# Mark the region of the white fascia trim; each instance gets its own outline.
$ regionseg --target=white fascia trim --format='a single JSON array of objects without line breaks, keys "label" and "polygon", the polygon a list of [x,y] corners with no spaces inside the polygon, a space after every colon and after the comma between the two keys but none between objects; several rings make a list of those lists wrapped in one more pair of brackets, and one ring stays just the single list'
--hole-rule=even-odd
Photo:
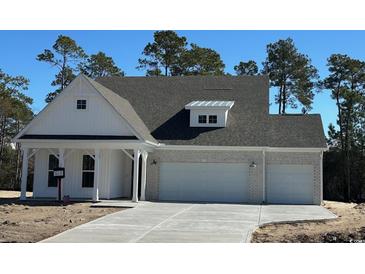
[{"label": "white fascia trim", "polygon": [[227,150],[240,151],[259,151],[284,152],[319,152],[326,151],[329,149],[327,148],[296,148],[274,147],[252,147],[246,146],[248,147],[236,146],[205,146],[183,145],[165,145],[161,144],[155,149],[160,150],[194,150],[207,151],[212,150],[219,151],[219,150],[223,151]]},{"label": "white fascia trim", "polygon": [[54,148],[77,149],[93,149],[97,148],[102,149],[143,149],[147,151],[151,151],[152,147],[144,142],[139,142],[124,140],[126,141],[121,142],[117,140],[113,140],[106,142],[103,140],[93,140],[93,142],[85,142],[85,140],[30,140],[26,140],[20,139],[22,148]]},{"label": "white fascia trim", "polygon": [[326,151],[328,150],[327,146],[326,148],[292,148],[288,148],[282,147],[284,148],[276,147],[269,147],[265,148],[265,151],[274,152],[321,152]]}]

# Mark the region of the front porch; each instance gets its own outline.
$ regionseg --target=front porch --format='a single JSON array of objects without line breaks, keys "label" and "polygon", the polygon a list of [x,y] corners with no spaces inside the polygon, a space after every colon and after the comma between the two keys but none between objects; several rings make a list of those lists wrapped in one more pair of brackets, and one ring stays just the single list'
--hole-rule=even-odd
[{"label": "front porch", "polygon": [[23,163],[22,170],[21,193],[20,199],[25,201],[27,188],[26,179],[28,175],[28,165],[30,157],[35,157],[33,191],[33,198],[52,198],[57,199],[57,184],[52,178],[53,168],[60,167],[64,167],[66,176],[62,180],[61,197],[68,196],[72,199],[90,199],[95,202],[109,199],[122,198],[136,202],[146,199],[146,176],[148,152],[152,150],[151,146],[145,143],[127,140],[94,141],[90,142],[75,140],[23,140],[22,145]]}]

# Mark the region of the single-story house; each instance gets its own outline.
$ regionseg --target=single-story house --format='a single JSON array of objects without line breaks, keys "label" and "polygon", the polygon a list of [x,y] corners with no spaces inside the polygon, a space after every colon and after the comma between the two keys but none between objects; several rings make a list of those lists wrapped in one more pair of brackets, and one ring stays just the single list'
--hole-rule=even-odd
[{"label": "single-story house", "polygon": [[72,198],[100,199],[127,198],[134,200],[251,203],[316,204],[322,203],[322,156],[327,147],[320,114],[276,115],[269,113],[269,80],[267,76],[147,77],[104,77],[93,80],[81,74],[36,116],[13,140],[21,144],[23,152],[23,175],[21,187],[21,198],[25,199],[28,158],[35,156],[33,194],[34,198],[57,197],[57,184],[53,175],[53,168],[65,167],[65,177],[62,183],[62,195],[68,195]]}]

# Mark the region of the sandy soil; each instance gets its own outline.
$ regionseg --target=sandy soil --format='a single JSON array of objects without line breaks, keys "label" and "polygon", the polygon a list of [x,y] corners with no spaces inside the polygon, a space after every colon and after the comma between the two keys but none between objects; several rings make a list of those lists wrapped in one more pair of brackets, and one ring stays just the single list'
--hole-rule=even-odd
[{"label": "sandy soil", "polygon": [[324,206],[339,217],[336,219],[324,221],[311,221],[291,223],[269,224],[257,229],[252,236],[252,242],[280,242],[284,243],[289,242],[314,242],[318,243],[323,242],[365,242],[365,203],[360,204],[352,203],[343,203],[339,202],[325,201]]},{"label": "sandy soil", "polygon": [[91,208],[89,202],[77,203],[72,203],[68,205],[61,205],[57,202],[39,201],[20,201],[15,197],[19,197],[19,192],[0,191],[0,242],[37,242],[44,239],[76,226],[90,221],[110,213],[122,210],[121,208]]}]

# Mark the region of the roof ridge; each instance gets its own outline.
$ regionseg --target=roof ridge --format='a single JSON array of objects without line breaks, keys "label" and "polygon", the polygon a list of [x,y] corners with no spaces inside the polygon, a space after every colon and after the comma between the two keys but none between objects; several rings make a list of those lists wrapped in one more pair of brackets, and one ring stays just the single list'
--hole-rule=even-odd
[{"label": "roof ridge", "polygon": [[300,113],[288,113],[286,114],[269,114],[269,116],[283,117],[298,116],[304,116],[302,117],[309,116],[320,116],[320,113],[308,113],[304,114]]},{"label": "roof ridge", "polygon": [[[266,78],[269,76],[267,75],[259,74],[261,75],[197,75],[177,76],[107,76],[97,77],[95,80],[97,83],[99,79],[110,79],[114,78],[121,79],[155,79],[153,80],[159,79],[159,80],[163,79],[167,80],[176,79],[188,79],[209,78],[233,78],[237,79],[242,78]],[[88,76],[83,75],[86,77]]]}]

